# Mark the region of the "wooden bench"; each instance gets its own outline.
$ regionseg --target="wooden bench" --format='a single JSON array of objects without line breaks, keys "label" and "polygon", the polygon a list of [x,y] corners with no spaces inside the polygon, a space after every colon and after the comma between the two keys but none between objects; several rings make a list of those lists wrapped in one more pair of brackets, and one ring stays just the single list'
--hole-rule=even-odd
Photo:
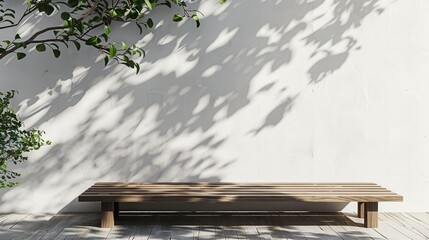
[{"label": "wooden bench", "polygon": [[378,202],[393,201],[397,202],[403,201],[403,197],[385,188],[373,183],[193,183],[163,182],[152,183],[148,182],[137,183],[131,182],[101,182],[93,185],[78,197],[79,201],[84,202],[101,202],[101,228],[110,228],[114,226],[114,221],[115,217],[119,216],[119,203],[132,202],[163,202],[161,201],[193,202],[269,202],[358,202],[358,218],[364,218],[364,226],[368,228],[376,228],[378,225]]}]

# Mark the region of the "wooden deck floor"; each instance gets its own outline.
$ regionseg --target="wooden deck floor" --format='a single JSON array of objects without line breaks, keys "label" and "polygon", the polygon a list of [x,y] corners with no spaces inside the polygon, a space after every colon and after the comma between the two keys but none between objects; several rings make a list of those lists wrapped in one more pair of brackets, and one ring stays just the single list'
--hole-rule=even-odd
[{"label": "wooden deck floor", "polygon": [[78,214],[39,215],[35,214],[6,214],[0,215],[0,240],[15,239],[19,240],[32,239],[164,239],[402,239],[429,239],[429,213],[380,213],[380,227],[376,229],[367,229],[362,227],[362,219],[356,218],[354,213],[295,213],[237,214],[223,213],[201,214],[143,214],[139,216],[125,216],[120,219],[115,227],[111,229],[103,229],[96,227],[99,223],[99,214]]}]

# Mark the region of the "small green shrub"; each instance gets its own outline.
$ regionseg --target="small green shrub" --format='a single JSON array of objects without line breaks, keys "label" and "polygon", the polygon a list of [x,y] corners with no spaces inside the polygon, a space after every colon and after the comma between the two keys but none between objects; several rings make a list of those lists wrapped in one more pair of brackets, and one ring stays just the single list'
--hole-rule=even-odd
[{"label": "small green shrub", "polygon": [[6,93],[0,93],[0,188],[4,188],[16,186],[18,183],[13,180],[21,174],[7,169],[11,163],[16,164],[26,161],[29,157],[24,156],[24,153],[36,150],[45,145],[49,145],[51,141],[46,141],[41,138],[45,131],[34,129],[23,130],[23,124],[18,117],[10,105],[10,101],[15,95],[17,91],[10,91]]}]

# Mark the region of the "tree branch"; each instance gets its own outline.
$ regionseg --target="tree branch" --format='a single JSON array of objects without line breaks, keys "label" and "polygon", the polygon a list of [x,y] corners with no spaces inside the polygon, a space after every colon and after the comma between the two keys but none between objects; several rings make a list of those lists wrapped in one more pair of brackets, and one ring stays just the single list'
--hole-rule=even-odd
[{"label": "tree branch", "polygon": [[[49,27],[41,30],[33,34],[30,38],[23,42],[24,44],[25,45],[32,44],[35,39],[39,36],[46,32],[56,30],[63,29],[66,27],[62,26],[59,26],[55,27]],[[2,59],[11,53],[15,52],[18,49],[22,47],[23,46],[17,45],[15,45],[15,46],[7,50],[0,54],[0,59]]]}]

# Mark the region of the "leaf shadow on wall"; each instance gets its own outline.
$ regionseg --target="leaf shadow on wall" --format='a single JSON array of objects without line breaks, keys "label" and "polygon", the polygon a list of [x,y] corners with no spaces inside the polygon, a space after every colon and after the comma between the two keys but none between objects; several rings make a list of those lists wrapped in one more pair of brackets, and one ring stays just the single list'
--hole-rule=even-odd
[{"label": "leaf shadow on wall", "polygon": [[[40,127],[46,131],[55,144],[34,156],[36,160],[18,167],[23,176],[19,188],[4,190],[0,201],[0,210],[15,211],[30,209],[82,210],[86,204],[76,203],[75,197],[96,181],[221,181],[226,170],[238,160],[238,154],[225,156],[223,148],[231,148],[230,133],[223,129],[235,129],[245,114],[248,107],[259,98],[271,96],[277,99],[278,104],[271,106],[246,124],[247,128],[241,132],[243,136],[249,133],[255,136],[281,123],[296,101],[302,88],[295,87],[296,82],[287,75],[289,68],[297,58],[309,63],[301,74],[309,80],[304,85],[317,83],[341,67],[353,51],[358,50],[358,40],[348,33],[351,29],[357,28],[369,14],[382,12],[377,0],[295,1],[232,1],[225,7],[218,7],[206,15],[199,30],[190,22],[176,26],[171,22],[163,20],[172,18],[169,10],[159,10],[153,20],[158,24],[153,32],[142,39],[135,34],[135,29],[114,27],[112,36],[122,40],[124,35],[129,42],[138,41],[147,50],[147,57],[142,60],[142,73],[138,75],[122,66],[102,67],[96,52],[85,48],[81,54],[65,51],[59,60],[38,61],[39,55],[31,53],[24,62],[17,63],[12,59],[4,66],[14,79],[7,87],[20,86],[20,113],[29,125]],[[327,22],[311,32],[312,22],[325,17]],[[314,12],[322,6],[330,10],[329,14],[322,16],[313,16]],[[301,53],[300,43],[308,50]],[[269,12],[269,17],[258,17]],[[26,65],[26,72],[21,70],[22,65]],[[39,75],[41,69],[47,69]]]}]

